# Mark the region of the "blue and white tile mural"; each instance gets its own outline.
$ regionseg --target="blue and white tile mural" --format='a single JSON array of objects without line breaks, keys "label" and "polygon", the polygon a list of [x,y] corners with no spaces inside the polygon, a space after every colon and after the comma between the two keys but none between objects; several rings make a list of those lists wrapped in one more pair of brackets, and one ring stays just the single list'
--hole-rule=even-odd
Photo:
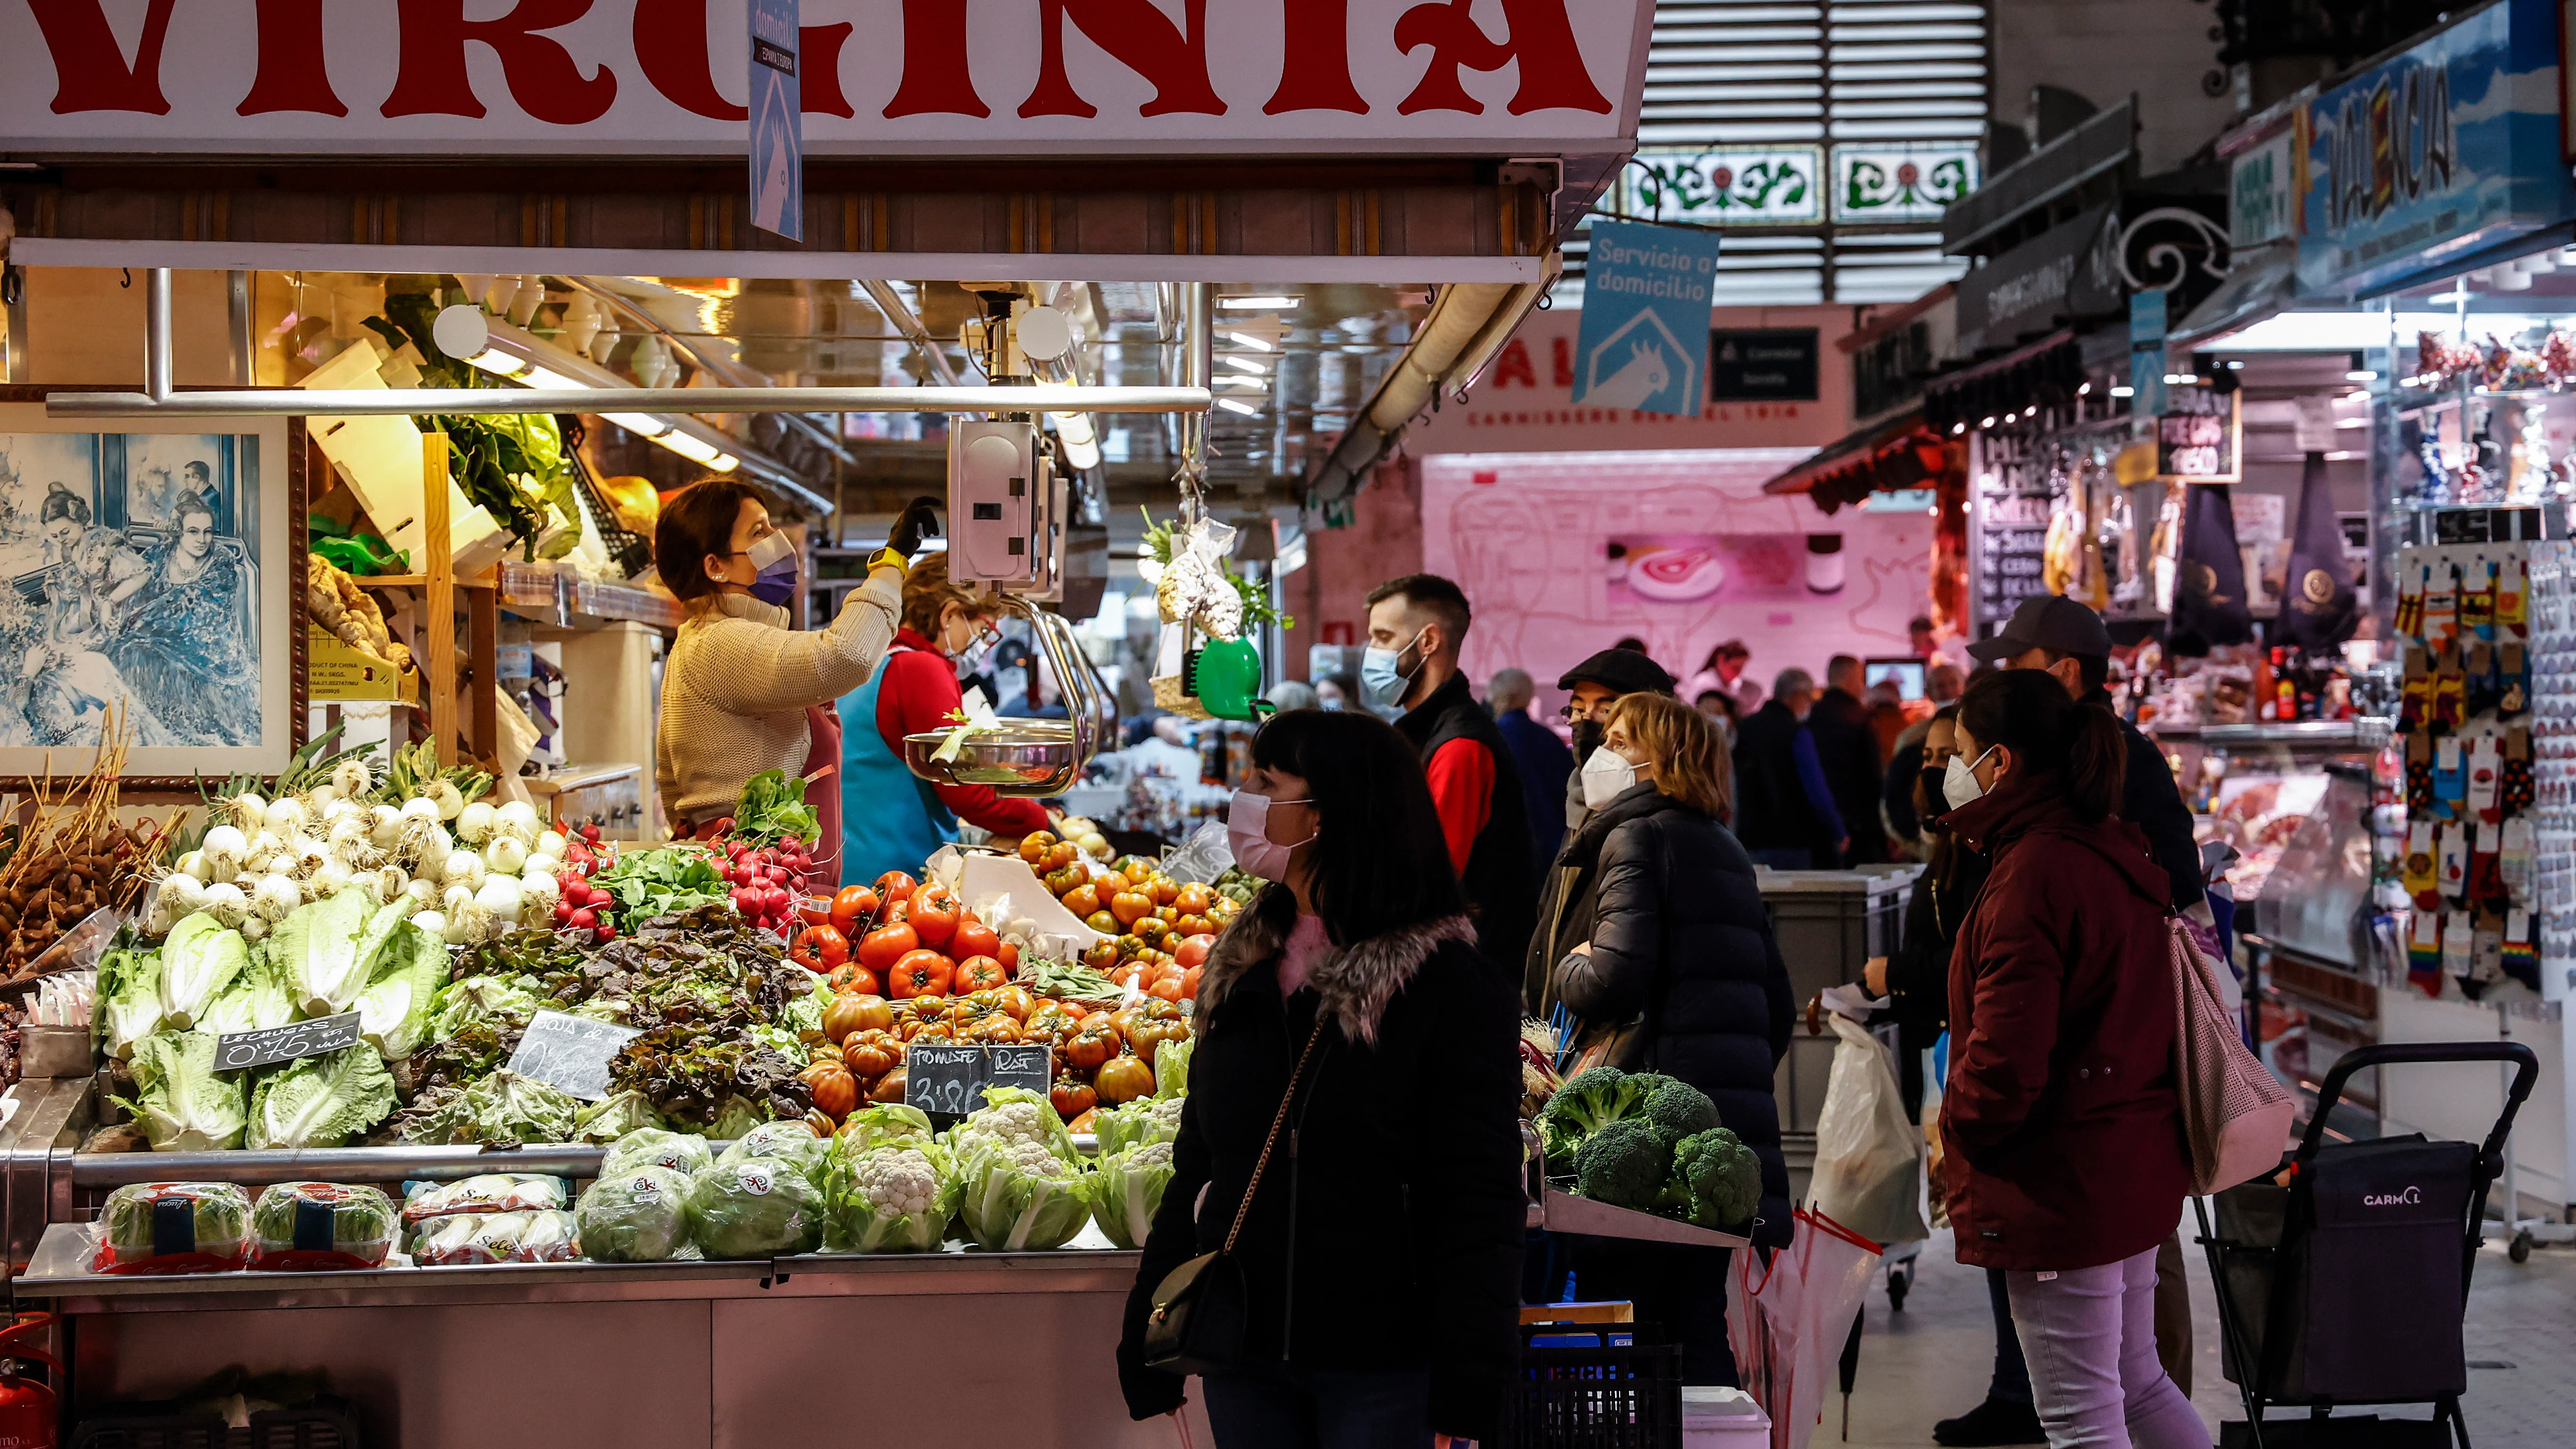
[{"label": "blue and white tile mural", "polygon": [[0,749],[95,746],[111,708],[123,706],[133,747],[263,747],[263,649],[284,642],[263,638],[260,582],[262,559],[259,479],[263,438],[257,434],[61,433],[0,430],[0,599]]}]

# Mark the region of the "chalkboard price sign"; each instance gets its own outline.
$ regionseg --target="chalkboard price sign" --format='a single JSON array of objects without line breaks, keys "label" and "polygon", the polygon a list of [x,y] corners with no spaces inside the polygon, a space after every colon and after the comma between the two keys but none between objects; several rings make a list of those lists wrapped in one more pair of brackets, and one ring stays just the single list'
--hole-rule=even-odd
[{"label": "chalkboard price sign", "polygon": [[1044,1045],[988,1045],[914,1042],[905,1056],[907,1104],[932,1115],[959,1117],[983,1105],[983,1091],[988,1086],[1020,1087],[1044,1096],[1051,1081],[1051,1053]]},{"label": "chalkboard price sign", "polygon": [[219,1036],[216,1071],[244,1070],[342,1050],[361,1041],[360,1014],[349,1012],[328,1017],[306,1020],[275,1028],[236,1033],[224,1033]]},{"label": "chalkboard price sign", "polygon": [[643,1033],[638,1029],[542,1009],[535,1013],[508,1065],[512,1072],[551,1084],[577,1099],[595,1101],[607,1096],[610,1063],[627,1042]]}]

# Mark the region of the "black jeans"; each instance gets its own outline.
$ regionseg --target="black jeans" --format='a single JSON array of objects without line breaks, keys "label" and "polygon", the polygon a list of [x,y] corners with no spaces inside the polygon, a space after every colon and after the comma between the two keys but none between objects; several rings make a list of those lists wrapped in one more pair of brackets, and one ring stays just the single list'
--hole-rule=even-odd
[{"label": "black jeans", "polygon": [[1202,1379],[1205,1403],[1217,1449],[1428,1449],[1433,1437],[1429,1426],[1429,1375],[1427,1370],[1331,1370],[1273,1361]]},{"label": "black jeans", "polygon": [[1666,1340],[1683,1348],[1683,1381],[1686,1385],[1736,1387],[1740,1382],[1726,1331],[1727,1272],[1732,1250],[1572,1236],[1576,1292],[1581,1301],[1630,1301],[1637,1322],[1655,1325]]},{"label": "black jeans", "polygon": [[1996,1336],[1995,1362],[1988,1395],[1990,1399],[2029,1406],[2034,1401],[2031,1381],[2008,1299],[2006,1274],[2002,1269],[1985,1269]]}]

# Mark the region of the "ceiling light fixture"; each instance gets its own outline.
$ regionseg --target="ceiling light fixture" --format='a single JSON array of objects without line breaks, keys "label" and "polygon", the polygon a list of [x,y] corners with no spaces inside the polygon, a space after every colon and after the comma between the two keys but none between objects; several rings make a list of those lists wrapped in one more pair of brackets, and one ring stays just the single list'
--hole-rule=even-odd
[{"label": "ceiling light fixture", "polygon": [[1246,295],[1220,297],[1218,307],[1225,310],[1273,310],[1297,307],[1303,301],[1300,295]]},{"label": "ceiling light fixture", "polygon": [[[433,322],[433,341],[439,350],[481,371],[534,388],[565,391],[630,386],[627,380],[603,367],[573,355],[504,320],[491,317],[471,303],[442,308]],[[602,418],[714,472],[731,472],[744,464],[738,444],[725,432],[685,415],[609,413]],[[754,470],[818,511],[830,512],[831,502],[798,482],[788,470],[762,459]]]},{"label": "ceiling light fixture", "polygon": [[1242,372],[1257,375],[1266,374],[1266,367],[1259,361],[1229,356],[1223,359],[1228,365]]},{"label": "ceiling light fixture", "polygon": [[1224,335],[1233,343],[1262,352],[1269,352],[1275,350],[1273,344],[1260,338],[1241,331],[1229,331]]},{"label": "ceiling light fixture", "polygon": [[1260,409],[1234,398],[1220,398],[1215,401],[1218,408],[1246,416],[1257,416]]}]

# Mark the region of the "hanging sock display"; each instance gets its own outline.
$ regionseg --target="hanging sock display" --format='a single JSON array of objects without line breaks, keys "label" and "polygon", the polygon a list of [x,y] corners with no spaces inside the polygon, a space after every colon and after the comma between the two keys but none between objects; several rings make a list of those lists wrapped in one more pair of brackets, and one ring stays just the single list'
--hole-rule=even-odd
[{"label": "hanging sock display", "polygon": [[2466,719],[2466,681],[2457,645],[2445,644],[2439,653],[2432,695],[2431,719],[2434,727],[2441,730],[2456,730]]},{"label": "hanging sock display", "polygon": [[2541,960],[2531,912],[2517,908],[2507,913],[2500,940],[2500,966],[2504,974],[2522,982],[2535,991],[2539,991]]},{"label": "hanging sock display", "polygon": [[2446,822],[2436,827],[2435,853],[2438,869],[2440,896],[2446,903],[2464,904],[2466,896],[2469,845],[2466,835],[2466,826],[2460,823]]},{"label": "hanging sock display", "polygon": [[2502,684],[2495,665],[2494,646],[2482,639],[2465,641],[2463,666],[2464,688],[2464,718],[2474,720],[2493,713],[2500,703]]},{"label": "hanging sock display", "polygon": [[2529,651],[2520,640],[2508,640],[2496,646],[2497,694],[2495,709],[2499,718],[2509,719],[2527,712],[2530,706],[2530,680]]},{"label": "hanging sock display", "polygon": [[2419,821],[2410,825],[2406,852],[2402,863],[2402,882],[2409,897],[2414,903],[2420,918],[2438,912],[2440,906],[2439,876],[2436,855],[2435,827],[2430,823]]},{"label": "hanging sock display", "polygon": [[2491,638],[2496,620],[2497,587],[2495,562],[2481,559],[2471,566],[2458,594],[2458,625],[2463,634],[2474,634],[2480,639]]},{"label": "hanging sock display", "polygon": [[2466,898],[2481,909],[2503,905],[2509,899],[2500,866],[2501,828],[2490,824],[2471,824],[2464,827],[2469,838],[2469,870]]},{"label": "hanging sock display", "polygon": [[2472,933],[2472,962],[2470,978],[2483,986],[2492,985],[2505,979],[2502,949],[2503,939],[2502,918],[2492,913],[2480,912]]},{"label": "hanging sock display", "polygon": [[2433,775],[2433,808],[2436,814],[2446,819],[2462,818],[2467,792],[2467,773],[2462,743],[2457,736],[2447,736],[2436,742]]},{"label": "hanging sock display", "polygon": [[2499,577],[2496,596],[2495,621],[2499,637],[2527,637],[2529,588],[2527,559],[2518,554],[2508,559]]},{"label": "hanging sock display", "polygon": [[2428,820],[2435,811],[2433,783],[2434,753],[2431,737],[2421,733],[2412,733],[2407,737],[2406,754],[2406,799],[2410,815],[2417,820]]},{"label": "hanging sock display", "polygon": [[2441,915],[2436,911],[2420,910],[2414,913],[2407,945],[2409,981],[2429,997],[2441,995],[2444,964]]},{"label": "hanging sock display", "polygon": [[2411,734],[2420,729],[2429,717],[2432,682],[2428,654],[2421,643],[2410,641],[2405,648],[2400,712],[2397,728],[2400,733]]},{"label": "hanging sock display", "polygon": [[2472,978],[2474,963],[2474,934],[2469,916],[2464,912],[2454,912],[2445,916],[2441,937],[2443,968],[2445,973],[2466,982]]},{"label": "hanging sock display", "polygon": [[2501,757],[2494,736],[2482,736],[2475,741],[2469,752],[2468,775],[2465,800],[2466,813],[2490,826],[2500,823],[2502,816],[2500,789]]},{"label": "hanging sock display", "polygon": [[2414,638],[2422,636],[2427,584],[2431,571],[2428,565],[2419,571],[2417,577],[2402,587],[2393,616],[2394,632],[2399,638]]},{"label": "hanging sock display", "polygon": [[2528,813],[2535,804],[2536,791],[2531,732],[2527,726],[2515,725],[2505,735],[2499,795],[2503,810],[2511,816]]},{"label": "hanging sock display", "polygon": [[2520,815],[2506,820],[2500,828],[2500,846],[2497,853],[2500,880],[2505,896],[2515,907],[2527,909],[2531,905],[2536,859],[2534,832],[2531,821]]}]

